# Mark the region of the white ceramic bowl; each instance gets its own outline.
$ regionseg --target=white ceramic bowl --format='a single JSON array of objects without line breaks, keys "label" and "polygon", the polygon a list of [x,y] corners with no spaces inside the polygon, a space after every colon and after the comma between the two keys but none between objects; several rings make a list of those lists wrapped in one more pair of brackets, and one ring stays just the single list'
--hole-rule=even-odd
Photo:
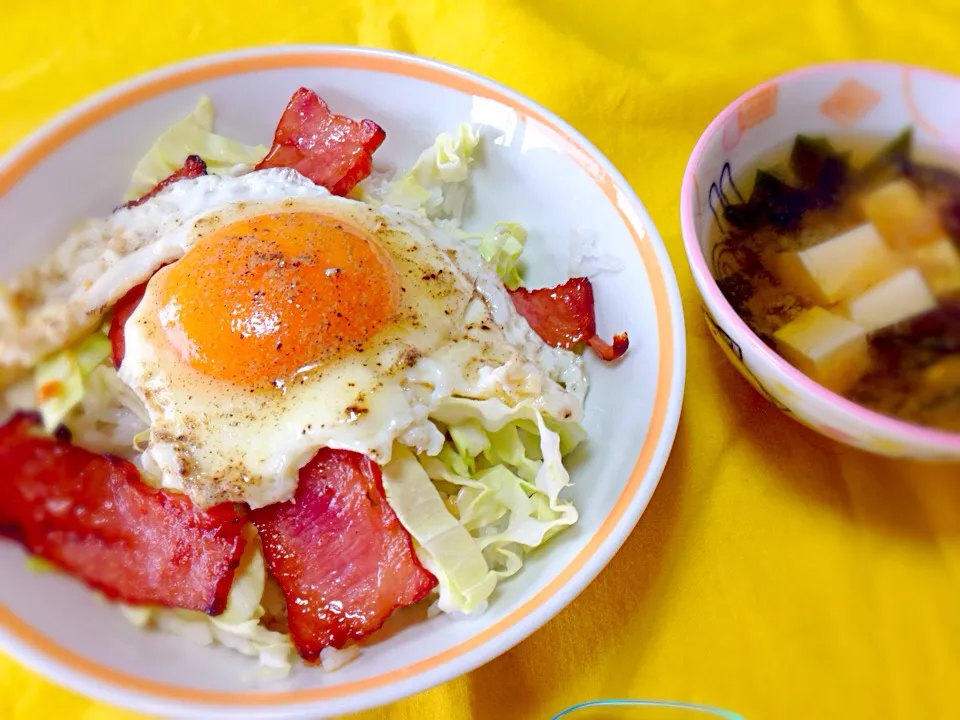
[{"label": "white ceramic bowl", "polygon": [[571,229],[597,232],[602,251],[622,257],[626,270],[596,279],[598,322],[603,335],[629,330],[632,349],[620,363],[609,365],[587,359],[592,382],[585,422],[592,439],[586,457],[573,470],[572,496],[581,512],[580,522],[531,559],[519,575],[501,585],[486,613],[464,619],[443,616],[407,627],[366,648],[359,659],[333,674],[301,666],[288,679],[256,686],[242,680],[256,662],[223,649],[194,646],[184,639],[140,631],[79,583],[58,574],[34,574],[25,568],[23,552],[14,543],[0,542],[0,638],[4,648],[54,680],[107,701],[168,717],[318,717],[349,712],[389,702],[445,681],[486,662],[522,640],[565,606],[594,578],[631,531],[651,497],[672,446],[682,400],[685,354],[682,310],[671,264],[649,215],[616,169],[580,134],[545,109],[494,82],[436,62],[391,52],[330,47],[273,47],[201,59],[156,72],[101,94],[55,120],[7,156],[0,165],[0,225],[4,232],[2,271],[8,275],[37,261],[81,218],[110,213],[125,191],[133,165],[163,129],[189,112],[202,92],[214,100],[220,133],[269,145],[276,122],[292,92],[301,85],[316,89],[337,112],[373,118],[386,129],[388,139],[377,155],[378,165],[408,166],[436,135],[466,121],[482,124],[486,145],[474,178],[472,227],[481,228],[503,220],[521,221],[529,228],[532,283],[553,283],[567,278],[567,242]]},{"label": "white ceramic bowl", "polygon": [[770,150],[786,145],[799,133],[839,136],[861,134],[892,138],[907,126],[913,126],[918,146],[941,148],[956,156],[960,150],[960,78],[916,67],[878,62],[843,62],[805,68],[765,82],[734,101],[709,125],[697,144],[687,165],[681,192],[681,225],[687,258],[704,303],[703,309],[710,331],[740,372],[777,407],[807,426],[835,440],[879,454],[930,460],[960,460],[960,434],[931,430],[872,412],[820,386],[782,359],[749,329],[724,298],[715,280],[727,258],[721,243],[711,245],[711,227],[722,222],[722,204],[738,201],[733,182]]}]

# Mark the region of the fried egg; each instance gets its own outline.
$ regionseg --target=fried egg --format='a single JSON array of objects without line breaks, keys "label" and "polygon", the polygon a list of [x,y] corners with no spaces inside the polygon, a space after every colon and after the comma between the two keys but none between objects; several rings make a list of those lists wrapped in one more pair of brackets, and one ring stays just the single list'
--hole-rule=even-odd
[{"label": "fried egg", "polygon": [[[321,188],[306,189],[296,180],[286,196],[279,185],[263,198],[226,201],[156,233],[151,243],[154,267],[178,258],[152,275],[141,303],[125,325],[125,356],[118,375],[142,400],[151,419],[145,466],[155,467],[164,486],[186,492],[201,507],[234,500],[256,508],[292,498],[299,470],[322,446],[364,452],[379,463],[388,463],[395,440],[427,453],[439,452],[444,437],[429,417],[447,397],[498,398],[513,404],[528,399],[556,418],[580,419],[586,383],[580,358],[544,344],[517,313],[499,278],[471,247],[418,214],[329,195]],[[261,173],[251,173],[244,182],[249,187]],[[243,178],[217,178],[225,185]]]}]

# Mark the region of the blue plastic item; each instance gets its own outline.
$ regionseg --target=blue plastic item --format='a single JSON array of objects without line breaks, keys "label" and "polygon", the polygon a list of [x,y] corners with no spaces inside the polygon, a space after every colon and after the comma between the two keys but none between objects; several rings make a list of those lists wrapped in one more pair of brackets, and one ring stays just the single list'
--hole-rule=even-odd
[{"label": "blue plastic item", "polygon": [[[728,720],[745,720],[742,716],[729,711],[704,705],[669,701],[617,699],[602,699],[583,702],[572,706],[555,715],[551,720],[557,720],[571,716],[569,720],[577,720],[583,715],[580,711],[592,709],[619,707],[623,708],[673,710],[686,711],[681,717],[694,720],[693,715],[702,716],[711,716]],[[644,713],[630,713],[621,714],[625,718],[632,718],[636,716],[636,720],[644,720],[655,715]],[[672,713],[667,717],[679,719],[680,715],[676,713]]]}]

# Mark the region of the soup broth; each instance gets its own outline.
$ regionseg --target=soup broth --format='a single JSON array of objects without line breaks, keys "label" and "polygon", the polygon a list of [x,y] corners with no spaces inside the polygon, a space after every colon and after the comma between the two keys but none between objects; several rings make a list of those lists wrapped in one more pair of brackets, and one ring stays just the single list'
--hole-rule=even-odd
[{"label": "soup broth", "polygon": [[799,136],[790,146],[773,153],[725,187],[712,229],[713,269],[721,290],[736,312],[764,342],[808,376],[844,396],[873,410],[924,426],[960,433],[960,170],[960,166],[914,150],[910,129],[890,142]]}]

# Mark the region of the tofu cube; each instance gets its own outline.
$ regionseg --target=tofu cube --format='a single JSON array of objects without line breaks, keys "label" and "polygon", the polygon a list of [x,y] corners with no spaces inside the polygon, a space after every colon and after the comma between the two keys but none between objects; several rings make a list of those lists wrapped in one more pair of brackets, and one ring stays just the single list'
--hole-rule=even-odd
[{"label": "tofu cube", "polygon": [[869,333],[900,322],[933,309],[937,306],[937,301],[927,285],[922,273],[916,268],[909,268],[881,282],[857,297],[844,302],[840,308],[842,313]]},{"label": "tofu cube", "polygon": [[898,259],[871,224],[864,224],[836,237],[801,251],[777,253],[771,269],[781,282],[795,292],[813,303],[831,305],[857,295],[871,286],[895,273],[899,268]]},{"label": "tofu cube", "polygon": [[925,369],[922,380],[924,388],[933,392],[948,392],[960,387],[960,355],[948,355]]},{"label": "tofu cube", "polygon": [[819,307],[815,307],[807,310],[775,333],[775,342],[779,354],[809,377],[835,392],[844,392],[857,382],[872,366],[866,332],[855,323]]},{"label": "tofu cube", "polygon": [[894,249],[905,249],[918,247],[935,241],[943,237],[945,233],[939,221],[936,211],[925,203],[914,185],[907,180],[901,179],[886,184],[866,195],[860,203],[868,221],[872,223],[887,243]]},{"label": "tofu cube", "polygon": [[930,289],[936,296],[941,297],[960,292],[960,253],[957,248],[949,238],[944,237],[934,243],[916,249],[913,254],[913,258],[924,276]]}]

